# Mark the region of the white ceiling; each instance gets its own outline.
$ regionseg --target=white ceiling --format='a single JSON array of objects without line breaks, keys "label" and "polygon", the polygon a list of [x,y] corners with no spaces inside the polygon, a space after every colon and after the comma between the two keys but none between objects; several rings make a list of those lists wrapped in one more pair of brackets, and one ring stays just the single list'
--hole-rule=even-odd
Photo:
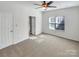
[{"label": "white ceiling", "polygon": [[[56,2],[51,5],[54,5],[58,7],[56,8],[55,9],[56,9],[66,8],[75,6],[79,6],[79,1],[56,1]],[[51,9],[47,9],[50,10],[54,10],[54,9],[54,8]]]},{"label": "white ceiling", "polygon": [[[47,9],[48,12],[50,10],[60,9],[60,8],[68,8],[68,7],[79,6],[79,1],[54,1],[54,3],[52,3],[51,5],[57,6],[57,8],[49,8]],[[19,4],[22,4],[25,5],[25,6],[28,5],[30,7],[34,8],[34,9],[40,6],[37,6],[33,4],[41,4],[41,1],[13,1],[14,3],[19,3]],[[42,8],[36,9],[36,10],[44,11]],[[12,1],[11,1],[12,2]]]},{"label": "white ceiling", "polygon": [[[79,1],[53,1],[55,2],[50,5],[57,6],[57,8],[48,8],[47,11],[52,10],[63,8],[66,8],[75,6],[79,6]],[[40,2],[29,2],[32,4],[36,3],[40,4]],[[31,5],[34,7],[32,8],[37,8],[38,6]],[[44,11],[44,10],[40,8],[39,10]]]},{"label": "white ceiling", "polygon": [[[48,8],[47,11],[52,10],[63,8],[66,8],[75,6],[79,6],[79,1],[54,1],[54,3],[50,4],[58,7],[56,8]],[[41,1],[27,1],[25,2],[19,2],[24,4],[26,4],[24,5],[29,4],[31,6],[33,7],[31,8],[35,8],[34,9],[40,6],[33,5],[35,4],[41,4]],[[36,10],[45,11],[41,8],[38,8],[40,9],[36,9]],[[48,1],[47,0],[47,2],[48,2]]]}]

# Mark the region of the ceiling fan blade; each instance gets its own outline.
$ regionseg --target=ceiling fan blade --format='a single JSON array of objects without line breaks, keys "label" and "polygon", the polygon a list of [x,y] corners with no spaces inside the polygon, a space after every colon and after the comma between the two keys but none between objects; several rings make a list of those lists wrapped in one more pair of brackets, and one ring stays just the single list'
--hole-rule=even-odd
[{"label": "ceiling fan blade", "polygon": [[44,4],[47,2],[43,1]]},{"label": "ceiling fan blade", "polygon": [[53,3],[53,1],[51,1],[47,3],[49,5]]},{"label": "ceiling fan blade", "polygon": [[46,3],[46,1],[42,1],[42,5],[45,5]]},{"label": "ceiling fan blade", "polygon": [[35,4],[33,5],[42,6],[39,4]]},{"label": "ceiling fan blade", "polygon": [[56,6],[47,6],[51,8],[56,8]]}]

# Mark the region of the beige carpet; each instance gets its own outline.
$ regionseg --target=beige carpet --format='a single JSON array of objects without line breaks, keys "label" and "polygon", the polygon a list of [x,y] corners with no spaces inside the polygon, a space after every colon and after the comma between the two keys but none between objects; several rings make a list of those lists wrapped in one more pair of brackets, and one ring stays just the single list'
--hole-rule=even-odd
[{"label": "beige carpet", "polygon": [[8,47],[4,49],[0,50],[0,56],[3,57],[1,56],[12,57],[65,57],[63,56],[68,57],[72,57],[79,56],[79,42],[77,42],[70,40],[57,37],[45,34],[41,34],[41,35],[35,37],[35,36],[30,37],[30,39],[24,41],[18,44]]}]

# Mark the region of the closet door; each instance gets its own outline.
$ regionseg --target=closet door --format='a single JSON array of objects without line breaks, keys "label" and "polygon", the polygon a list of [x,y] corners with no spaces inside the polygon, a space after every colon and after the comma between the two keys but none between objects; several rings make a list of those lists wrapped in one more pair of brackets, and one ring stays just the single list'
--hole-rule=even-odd
[{"label": "closet door", "polygon": [[6,47],[13,44],[13,22],[12,15],[8,13],[2,13],[1,18],[1,33],[2,31],[1,36],[2,48]]}]

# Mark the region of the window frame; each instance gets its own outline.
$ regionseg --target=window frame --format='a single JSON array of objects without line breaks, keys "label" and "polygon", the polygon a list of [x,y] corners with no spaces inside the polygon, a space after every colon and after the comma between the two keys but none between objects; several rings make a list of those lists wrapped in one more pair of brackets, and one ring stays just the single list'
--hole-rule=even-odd
[{"label": "window frame", "polygon": [[[62,23],[64,24],[58,23],[62,21],[64,21],[65,17],[63,16],[52,16],[54,17],[49,17],[49,29],[54,30],[63,30],[61,29],[56,29],[58,24],[60,25],[63,25],[64,26],[63,31],[65,29],[64,22]],[[56,18],[58,17],[58,21],[60,21],[57,23],[56,19],[57,20]],[[52,27],[53,24],[54,27]],[[52,22],[52,20],[53,20],[53,21]]]}]

